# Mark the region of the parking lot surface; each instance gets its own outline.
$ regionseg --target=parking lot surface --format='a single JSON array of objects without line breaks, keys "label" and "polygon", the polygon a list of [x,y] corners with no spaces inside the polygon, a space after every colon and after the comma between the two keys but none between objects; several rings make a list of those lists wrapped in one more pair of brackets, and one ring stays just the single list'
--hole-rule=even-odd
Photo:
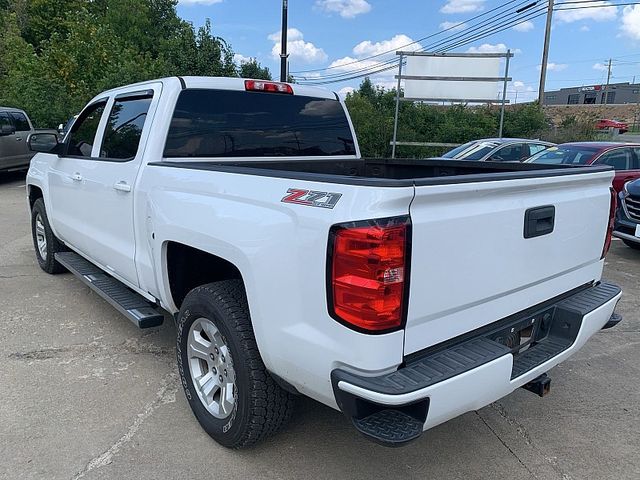
[{"label": "parking lot surface", "polygon": [[600,332],[576,355],[550,372],[552,392],[543,399],[521,389],[485,409],[467,414],[427,432],[417,441],[401,449],[387,449],[363,439],[339,412],[301,397],[291,423],[283,432],[251,450],[233,451],[220,447],[203,432],[192,415],[179,384],[174,357],[174,326],[170,319],[159,329],[139,330],[69,273],[50,277],[38,268],[33,252],[24,186],[24,174],[0,175],[0,453],[0,479],[170,479],[174,478],[275,479],[374,478],[433,479],[639,479],[640,475],[640,320],[637,291],[640,285],[640,254],[615,239],[606,263],[605,277],[624,288],[624,296],[618,307],[625,320],[614,329]]}]

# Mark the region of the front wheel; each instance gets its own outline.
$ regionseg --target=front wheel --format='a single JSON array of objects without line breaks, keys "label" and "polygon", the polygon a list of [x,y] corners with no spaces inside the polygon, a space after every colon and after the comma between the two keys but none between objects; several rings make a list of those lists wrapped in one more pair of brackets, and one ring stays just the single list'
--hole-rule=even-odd
[{"label": "front wheel", "polygon": [[280,429],[290,417],[293,404],[293,396],[280,388],[267,371],[261,359],[253,332],[242,281],[231,280],[212,283],[195,288],[186,296],[179,313],[177,331],[177,360],[182,383],[187,399],[197,419],[205,431],[221,445],[232,448],[240,448],[252,445]]},{"label": "front wheel", "polygon": [[66,250],[65,246],[56,238],[50,226],[43,199],[39,197],[33,204],[31,218],[32,236],[37,260],[40,267],[46,272],[52,274],[62,273],[66,271],[65,267],[55,260],[55,253],[61,252]]}]

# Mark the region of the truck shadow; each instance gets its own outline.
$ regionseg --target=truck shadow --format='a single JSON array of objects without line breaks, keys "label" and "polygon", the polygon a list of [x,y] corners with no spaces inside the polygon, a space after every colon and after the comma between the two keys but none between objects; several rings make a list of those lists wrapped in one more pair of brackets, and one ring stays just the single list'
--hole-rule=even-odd
[{"label": "truck shadow", "polygon": [[26,170],[22,171],[8,172],[0,172],[0,186],[12,183],[19,182],[24,182],[26,177]]}]

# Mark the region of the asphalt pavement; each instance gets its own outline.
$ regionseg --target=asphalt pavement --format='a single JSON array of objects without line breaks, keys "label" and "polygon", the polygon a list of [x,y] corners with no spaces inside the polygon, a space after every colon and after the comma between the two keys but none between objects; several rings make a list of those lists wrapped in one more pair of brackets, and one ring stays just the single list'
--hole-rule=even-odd
[{"label": "asphalt pavement", "polygon": [[339,412],[302,397],[290,425],[281,433],[255,448],[237,452],[220,447],[202,431],[188,407],[178,381],[174,355],[175,328],[169,319],[158,329],[140,330],[70,274],[51,276],[39,270],[33,253],[23,174],[0,174],[0,479],[181,479],[185,478],[262,479],[381,479],[639,479],[640,475],[640,319],[637,293],[640,280],[640,254],[615,239],[606,263],[605,277],[623,287],[624,295],[617,310],[625,319],[617,328],[600,332],[576,355],[550,372],[552,392],[543,399],[521,389],[478,412],[471,412],[427,432],[417,441],[401,449],[387,449],[362,438]]}]

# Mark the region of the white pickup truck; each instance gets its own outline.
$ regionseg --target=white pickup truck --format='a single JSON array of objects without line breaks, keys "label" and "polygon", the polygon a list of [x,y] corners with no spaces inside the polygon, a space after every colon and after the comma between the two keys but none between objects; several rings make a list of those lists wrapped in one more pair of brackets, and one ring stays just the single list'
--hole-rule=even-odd
[{"label": "white pickup truck", "polygon": [[423,431],[463,413],[480,408],[523,386],[542,395],[549,389],[547,371],[576,352],[596,332],[615,323],[614,308],[621,295],[620,288],[600,280],[609,244],[615,203],[611,187],[613,172],[608,166],[580,167],[437,160],[362,159],[346,107],[335,93],[297,85],[240,79],[175,77],[118,88],[98,95],[86,107],[60,144],[46,134],[32,135],[29,144],[39,152],[31,163],[27,183],[37,261],[47,273],[71,271],[141,328],[158,326],[168,311],[177,323],[177,362],[186,397],[201,426],[218,442],[228,447],[246,447],[276,431],[290,415],[294,395],[303,394],[343,412],[364,435],[385,445],[398,445],[419,437]]}]

